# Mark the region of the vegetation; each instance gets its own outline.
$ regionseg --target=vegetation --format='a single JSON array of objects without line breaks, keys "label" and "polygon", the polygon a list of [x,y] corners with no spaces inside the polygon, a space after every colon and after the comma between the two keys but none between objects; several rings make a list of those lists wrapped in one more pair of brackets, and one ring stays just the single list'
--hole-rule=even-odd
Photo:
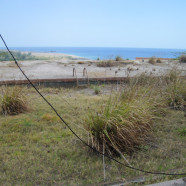
[{"label": "vegetation", "polygon": [[85,62],[83,61],[78,61],[77,64],[85,64]]},{"label": "vegetation", "polygon": [[28,111],[27,103],[26,101],[26,97],[23,92],[21,88],[16,86],[14,87],[9,87],[3,86],[5,87],[1,87],[1,92],[0,96],[1,102],[0,101],[1,112],[6,115],[9,114],[9,115],[13,115],[26,112],[27,111]]},{"label": "vegetation", "polygon": [[110,99],[105,107],[103,107],[99,112],[95,113],[91,113],[87,119],[85,128],[89,131],[90,135],[89,143],[98,150],[105,148],[105,152],[112,156],[116,154],[127,153],[133,152],[142,145],[146,144],[149,138],[151,133],[152,125],[153,118],[157,116],[161,116],[161,114],[165,114],[164,109],[168,106],[178,109],[184,110],[186,102],[186,86],[183,81],[179,76],[179,74],[175,68],[164,77],[157,77],[156,79],[150,76],[143,74],[130,80],[129,85],[123,90],[122,94],[117,94],[115,99]]},{"label": "vegetation", "polygon": [[[104,141],[108,150],[107,153],[117,154],[121,155],[115,145],[121,149],[121,139],[116,140],[114,133],[124,136],[124,131],[129,134],[128,140],[133,140],[133,144],[127,141],[123,143],[129,150],[122,149],[122,153],[131,165],[138,168],[151,171],[168,172],[174,172],[178,173],[185,172],[185,123],[184,110],[178,107],[170,107],[168,100],[170,94],[168,87],[174,86],[178,82],[185,84],[185,79],[179,78],[179,73],[172,72],[161,78],[156,78],[143,74],[130,80],[129,84],[124,84],[119,93],[114,91],[117,87],[109,85],[102,86],[102,90],[97,96],[92,90],[86,89],[44,88],[40,88],[40,90],[59,112],[76,133],[83,139],[88,141],[92,144],[90,139],[97,136],[90,136],[90,124],[97,120],[98,128],[100,132],[98,135],[102,137],[101,133],[104,132]],[[74,136],[56,116],[41,98],[37,95],[33,89],[29,88],[23,91],[28,98],[28,104],[31,111],[17,115],[0,115],[0,185],[84,185],[93,184],[98,185],[103,184],[103,169],[102,158],[91,151]],[[108,183],[124,181],[134,177],[138,177],[144,175],[140,172],[119,166],[116,162],[105,159],[106,167],[106,182]],[[173,179],[180,177],[172,176],[153,177],[150,175],[146,175],[143,185],[165,180]],[[115,150],[110,147],[112,144],[107,137],[107,132],[114,143]],[[140,143],[136,142],[132,134],[137,136],[140,140]],[[100,130],[98,126],[104,126],[108,132]],[[103,141],[98,140],[101,153]],[[139,125],[140,123],[144,128],[145,131],[143,135]],[[117,161],[124,161],[120,157],[116,156]],[[107,127],[105,124],[100,125],[100,121],[107,122]],[[179,94],[184,99],[184,94],[181,90]],[[113,128],[113,134],[109,129],[109,125]],[[135,125],[140,134],[136,134]],[[108,94],[111,89],[113,97]],[[96,118],[91,118],[92,116],[96,116]],[[141,183],[135,183],[137,186]]]},{"label": "vegetation", "polygon": [[120,56],[116,56],[115,59],[117,61],[122,61],[124,59]]},{"label": "vegetation", "polygon": [[151,57],[148,62],[153,65],[156,64],[156,58],[155,57]]},{"label": "vegetation", "polygon": [[186,63],[186,54],[184,54],[180,56],[179,61],[182,63]]},{"label": "vegetation", "polygon": [[112,67],[116,65],[116,62],[115,62],[111,60],[106,60],[108,61],[101,61],[97,63],[97,66],[100,67]]},{"label": "vegetation", "polygon": [[127,153],[134,152],[139,145],[144,145],[148,138],[150,134],[150,125],[152,122],[152,116],[150,110],[147,106],[147,103],[141,102],[137,102],[125,103],[121,102],[116,105],[113,105],[115,101],[110,100],[106,107],[102,110],[95,114],[91,114],[86,121],[86,127],[90,134],[89,144],[90,144],[99,151],[103,149],[103,144],[107,154],[111,155],[120,154],[124,152]]},{"label": "vegetation", "polygon": [[162,63],[161,59],[159,57],[156,61],[156,63]]},{"label": "vegetation", "polygon": [[[30,52],[26,53],[27,52],[23,53],[24,52],[11,51],[14,56],[17,60],[35,60],[42,59],[41,57],[39,58],[35,56],[33,56]],[[13,61],[13,59],[11,55],[10,56],[9,52],[5,51],[0,51],[0,61]]]},{"label": "vegetation", "polygon": [[153,77],[143,74],[139,77],[133,78],[129,83],[129,84],[122,92],[115,95],[115,98],[112,99],[110,98],[106,106],[101,108],[101,110],[95,113],[91,113],[87,119],[85,123],[85,128],[90,134],[89,144],[94,148],[98,150],[102,149],[104,144],[105,152],[110,155],[118,155],[122,153],[128,153],[135,152],[141,145],[145,145],[148,141],[149,138],[152,133],[152,122],[154,117],[163,113],[163,109],[166,101],[161,97],[157,97],[158,90],[156,90],[159,80],[154,80]]},{"label": "vegetation", "polygon": [[165,95],[166,96],[167,104],[171,107],[177,109],[183,109],[184,111],[186,104],[186,85],[180,77],[179,78],[180,72],[175,69],[173,69],[167,74],[165,78],[167,83]]},{"label": "vegetation", "polygon": [[101,91],[99,86],[94,86],[94,90],[95,94],[99,94]]},{"label": "vegetation", "polygon": [[148,62],[153,65],[155,65],[157,63],[162,63],[162,60],[160,58],[152,57],[151,57]]}]

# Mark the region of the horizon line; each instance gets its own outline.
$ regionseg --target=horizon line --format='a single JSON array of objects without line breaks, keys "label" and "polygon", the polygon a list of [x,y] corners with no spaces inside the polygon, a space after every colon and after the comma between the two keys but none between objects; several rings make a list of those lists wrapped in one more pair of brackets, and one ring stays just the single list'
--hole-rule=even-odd
[{"label": "horizon line", "polygon": [[[186,50],[186,48],[161,48],[153,47],[155,48],[151,47],[125,47],[109,46],[9,46],[9,48],[54,48],[52,47],[59,48],[126,48],[141,49],[171,49],[182,50]],[[0,49],[2,48],[6,48],[4,47],[0,47]]]}]

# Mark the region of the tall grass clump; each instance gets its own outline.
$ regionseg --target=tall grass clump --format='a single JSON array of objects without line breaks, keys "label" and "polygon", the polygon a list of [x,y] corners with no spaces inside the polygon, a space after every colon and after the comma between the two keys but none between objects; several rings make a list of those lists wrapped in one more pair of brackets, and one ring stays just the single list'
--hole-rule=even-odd
[{"label": "tall grass clump", "polygon": [[186,84],[185,79],[180,77],[180,73],[177,69],[173,69],[168,73],[166,74],[165,79],[166,83],[165,94],[165,98],[167,102],[168,106],[169,106],[176,109],[181,109],[181,110],[185,108],[186,106]]},{"label": "tall grass clump", "polygon": [[2,86],[4,87],[1,87],[0,101],[1,113],[5,115],[14,115],[28,111],[27,100],[26,102],[26,97],[23,92],[21,88],[16,86],[12,87]]},{"label": "tall grass clump", "polygon": [[102,151],[104,145],[106,153],[110,155],[120,155],[123,153],[131,153],[138,149],[141,146],[147,143],[149,138],[152,135],[151,130],[154,113],[153,110],[155,107],[149,97],[142,96],[143,92],[142,90],[138,90],[138,99],[134,98],[128,97],[125,91],[120,95],[116,95],[116,97],[112,99],[112,98],[109,99],[105,107],[104,107],[97,112],[90,114],[86,120],[85,124],[85,128],[89,133],[89,144],[91,144],[93,148],[98,149],[96,150]]},{"label": "tall grass clump", "polygon": [[110,155],[120,155],[123,153],[131,153],[135,151],[147,143],[152,136],[152,129],[154,120],[163,116],[166,115],[168,107],[172,107],[178,109],[184,109],[186,106],[186,84],[184,79],[180,77],[180,75],[177,69],[172,69],[169,73],[163,76],[159,77],[155,77],[151,75],[142,74],[138,76],[131,78],[128,83],[123,89],[112,98],[108,99],[107,103],[94,113],[90,113],[86,120],[85,124],[85,128],[89,133],[89,138],[88,142],[94,148],[101,151],[105,148],[105,152]]}]

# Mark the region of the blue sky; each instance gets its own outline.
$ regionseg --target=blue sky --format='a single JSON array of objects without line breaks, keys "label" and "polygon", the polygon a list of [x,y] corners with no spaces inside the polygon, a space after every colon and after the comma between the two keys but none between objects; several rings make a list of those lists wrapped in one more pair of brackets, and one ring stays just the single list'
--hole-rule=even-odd
[{"label": "blue sky", "polygon": [[28,0],[0,0],[0,32],[9,45],[13,47],[30,46],[56,46],[105,47],[129,47],[152,48],[171,48],[186,49],[186,10],[186,0]]}]

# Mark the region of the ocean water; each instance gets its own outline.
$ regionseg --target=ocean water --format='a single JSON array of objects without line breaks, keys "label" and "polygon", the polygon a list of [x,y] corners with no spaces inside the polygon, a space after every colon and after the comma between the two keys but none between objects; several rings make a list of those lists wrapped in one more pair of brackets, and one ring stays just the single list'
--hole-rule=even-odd
[{"label": "ocean water", "polygon": [[103,59],[113,59],[118,55],[125,59],[134,59],[137,57],[151,57],[153,56],[161,58],[175,58],[181,55],[182,52],[186,52],[186,49],[168,49],[148,48],[127,48],[107,47],[10,47],[10,49],[15,50],[21,51],[40,52],[44,52],[61,53],[74,55],[82,57],[89,59],[93,59],[93,60],[98,58]]}]

